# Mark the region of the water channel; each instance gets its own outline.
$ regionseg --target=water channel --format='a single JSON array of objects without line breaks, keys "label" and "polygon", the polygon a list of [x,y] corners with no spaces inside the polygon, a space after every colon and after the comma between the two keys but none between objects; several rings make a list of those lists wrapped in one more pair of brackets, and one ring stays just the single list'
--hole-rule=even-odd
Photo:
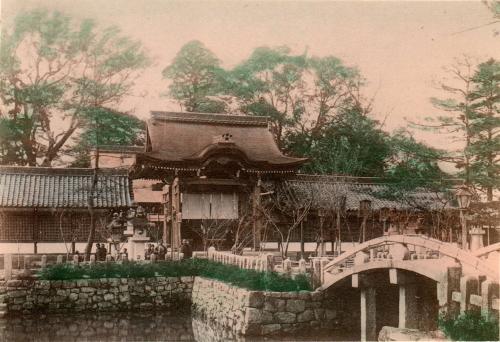
[{"label": "water channel", "polygon": [[335,341],[356,340],[356,337],[340,331],[329,332],[322,335],[301,333],[285,336],[278,336],[273,338],[236,336],[229,331],[220,329],[186,313],[160,312],[131,312],[60,314],[36,315],[0,319],[0,342],[31,341],[43,342],[62,341],[66,342],[79,341],[192,341],[203,342],[236,341],[248,342],[259,341],[310,341]]}]

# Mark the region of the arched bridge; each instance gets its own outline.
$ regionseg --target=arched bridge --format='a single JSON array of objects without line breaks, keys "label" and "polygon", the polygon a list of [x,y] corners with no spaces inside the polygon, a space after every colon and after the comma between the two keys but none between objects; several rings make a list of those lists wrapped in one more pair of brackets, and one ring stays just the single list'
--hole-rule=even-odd
[{"label": "arched bridge", "polygon": [[499,273],[498,269],[481,257],[498,250],[500,246],[486,247],[483,251],[479,250],[475,253],[466,251],[448,243],[418,235],[389,235],[370,240],[340,255],[322,267],[322,276],[321,289],[325,289],[350,275],[380,268],[392,268],[408,270],[440,282],[445,275],[447,268],[459,266],[464,268],[462,273],[477,274],[498,282],[499,278]]},{"label": "arched bridge", "polygon": [[[499,305],[499,274],[498,259],[500,244],[489,246],[473,252],[468,252],[448,243],[418,235],[390,235],[367,241],[329,261],[322,260],[319,275],[316,279],[320,290],[334,289],[336,285],[343,286],[350,283],[341,280],[351,277],[351,286],[360,289],[361,317],[361,340],[376,339],[377,304],[375,299],[377,291],[383,291],[383,282],[399,285],[399,326],[408,328],[417,327],[416,319],[412,308],[418,306],[415,302],[415,290],[420,284],[419,276],[423,276],[434,281],[436,292],[435,299],[441,312],[448,312],[455,315],[478,307],[484,315],[492,314],[498,317]],[[365,280],[378,274],[377,283]]]}]

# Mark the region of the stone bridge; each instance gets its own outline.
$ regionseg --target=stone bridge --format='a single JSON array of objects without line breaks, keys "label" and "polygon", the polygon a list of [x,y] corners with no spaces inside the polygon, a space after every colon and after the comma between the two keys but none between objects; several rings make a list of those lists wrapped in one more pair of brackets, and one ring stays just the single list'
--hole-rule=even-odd
[{"label": "stone bridge", "polygon": [[[479,310],[485,315],[492,315],[498,319],[499,301],[499,259],[500,243],[471,252],[459,248],[452,244],[418,235],[393,235],[378,238],[368,241],[324,264],[321,268],[320,290],[336,292],[335,288],[348,285],[360,291],[360,316],[361,340],[374,340],[377,336],[377,318],[386,314],[383,299],[377,304],[377,292],[382,293],[391,284],[397,286],[399,294],[398,305],[398,327],[403,328],[418,328],[420,316],[416,314],[417,306],[423,306],[422,302],[416,302],[423,292],[433,289],[435,293],[433,300],[437,302],[439,313],[447,313],[453,315],[471,310]],[[432,284],[425,289],[421,288],[423,283]],[[424,317],[424,319],[434,319],[438,317]]]}]

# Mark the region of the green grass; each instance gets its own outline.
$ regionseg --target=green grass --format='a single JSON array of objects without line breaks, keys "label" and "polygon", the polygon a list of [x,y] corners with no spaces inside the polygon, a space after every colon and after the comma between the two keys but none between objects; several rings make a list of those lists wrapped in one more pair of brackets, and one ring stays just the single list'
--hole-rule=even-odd
[{"label": "green grass", "polygon": [[445,334],[449,338],[455,341],[494,341],[498,340],[499,334],[499,327],[498,322],[490,318],[485,318],[478,312],[467,312],[462,314],[456,318],[440,317],[439,322],[439,327]]},{"label": "green grass", "polygon": [[310,292],[311,286],[308,277],[304,275],[299,275],[294,278],[274,272],[261,272],[253,270],[242,269],[238,267],[201,259],[190,259],[181,261],[169,261],[145,264],[133,262],[129,262],[121,264],[113,263],[101,263],[93,265],[76,266],[71,264],[59,264],[48,267],[38,272],[40,279],[51,280],[64,280],[110,278],[145,278],[161,276],[166,277],[199,276],[222,281],[233,285],[251,290],[285,292],[306,290]]}]

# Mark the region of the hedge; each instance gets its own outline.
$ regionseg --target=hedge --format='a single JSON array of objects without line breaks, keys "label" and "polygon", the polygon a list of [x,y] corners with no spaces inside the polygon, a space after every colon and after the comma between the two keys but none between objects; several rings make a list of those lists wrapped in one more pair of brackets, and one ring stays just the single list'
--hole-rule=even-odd
[{"label": "hedge", "polygon": [[163,261],[152,263],[127,262],[123,263],[100,263],[92,265],[84,264],[85,265],[62,264],[53,265],[39,271],[38,275],[40,279],[49,280],[64,280],[110,278],[135,278],[166,277],[199,276],[222,281],[233,285],[251,290],[285,292],[311,290],[311,285],[309,279],[306,275],[298,275],[293,278],[287,275],[279,274],[275,272],[266,272],[244,269],[231,265],[227,265],[203,259],[190,259],[179,261]]}]

